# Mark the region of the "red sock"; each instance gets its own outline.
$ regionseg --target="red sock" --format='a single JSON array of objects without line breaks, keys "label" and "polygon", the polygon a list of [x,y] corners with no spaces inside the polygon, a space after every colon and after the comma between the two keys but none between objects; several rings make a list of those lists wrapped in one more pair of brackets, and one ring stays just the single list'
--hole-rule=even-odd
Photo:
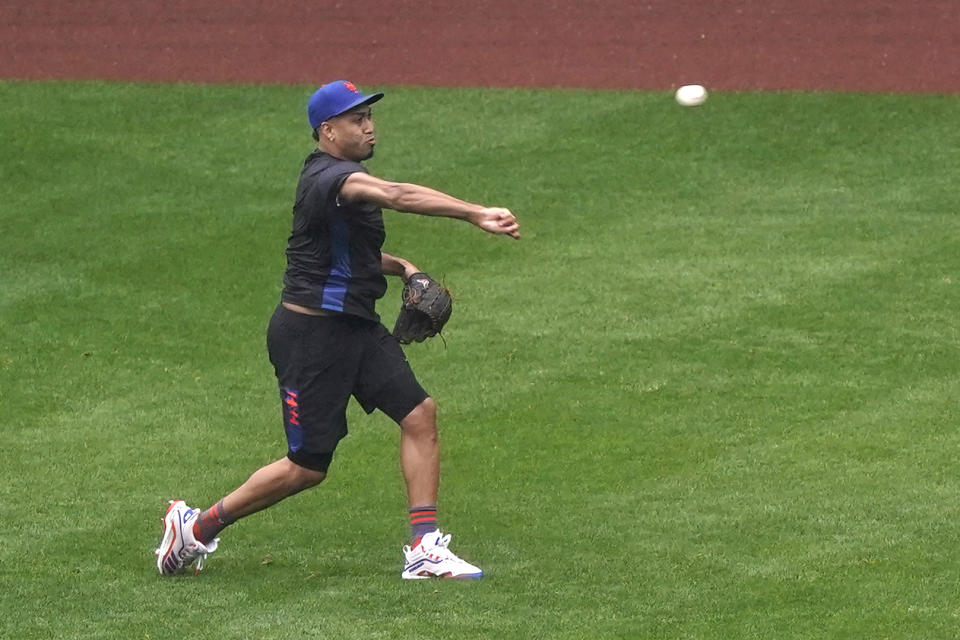
[{"label": "red sock", "polygon": [[223,508],[223,500],[221,499],[218,503],[207,510],[201,513],[194,525],[193,530],[194,537],[200,542],[204,544],[209,544],[216,536],[221,531],[235,521]]},{"label": "red sock", "polygon": [[438,529],[437,518],[437,511],[436,506],[428,506],[416,507],[409,509],[409,518],[412,532],[411,537],[413,541],[413,547],[417,544],[422,536],[435,530]]}]

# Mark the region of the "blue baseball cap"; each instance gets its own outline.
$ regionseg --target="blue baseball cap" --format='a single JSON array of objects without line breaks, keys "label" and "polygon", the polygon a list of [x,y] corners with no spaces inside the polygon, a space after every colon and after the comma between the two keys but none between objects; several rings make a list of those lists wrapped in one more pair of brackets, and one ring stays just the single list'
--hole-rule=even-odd
[{"label": "blue baseball cap", "polygon": [[371,104],[384,97],[384,93],[376,93],[365,96],[351,81],[339,80],[322,86],[312,94],[308,102],[307,111],[310,127],[314,130],[323,122],[363,104]]}]

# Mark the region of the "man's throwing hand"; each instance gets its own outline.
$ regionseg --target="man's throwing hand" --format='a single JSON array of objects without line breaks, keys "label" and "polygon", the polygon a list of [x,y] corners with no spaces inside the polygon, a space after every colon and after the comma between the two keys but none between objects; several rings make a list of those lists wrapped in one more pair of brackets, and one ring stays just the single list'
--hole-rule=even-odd
[{"label": "man's throwing hand", "polygon": [[486,207],[481,209],[471,217],[471,222],[480,228],[488,232],[495,234],[503,234],[508,235],[516,239],[520,239],[519,224],[514,214],[508,209],[500,207]]}]

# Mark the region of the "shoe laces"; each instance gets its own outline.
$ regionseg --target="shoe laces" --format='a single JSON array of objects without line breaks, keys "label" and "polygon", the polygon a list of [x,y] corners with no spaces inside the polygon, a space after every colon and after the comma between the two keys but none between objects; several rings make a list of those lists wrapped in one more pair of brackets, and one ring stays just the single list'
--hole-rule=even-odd
[{"label": "shoe laces", "polygon": [[412,552],[419,549],[424,553],[428,555],[436,555],[459,560],[448,547],[452,536],[451,534],[444,534],[441,532],[429,547],[425,544],[423,538],[413,546],[403,546],[403,552],[408,555]]},{"label": "shoe laces", "polygon": [[203,567],[204,561],[208,554],[205,552],[198,554],[195,566],[195,575],[199,574]]},{"label": "shoe laces", "polygon": [[435,541],[434,545],[428,548],[424,547],[424,551],[429,555],[435,556],[439,558],[443,558],[455,561],[461,561],[461,559],[449,549],[449,545],[451,538],[451,534],[441,534]]},{"label": "shoe laces", "polygon": [[204,561],[208,554],[216,548],[219,538],[213,540],[210,545],[206,545],[196,540],[186,546],[181,555],[180,560],[183,566],[187,566],[196,558],[195,574],[198,574],[202,570]]}]

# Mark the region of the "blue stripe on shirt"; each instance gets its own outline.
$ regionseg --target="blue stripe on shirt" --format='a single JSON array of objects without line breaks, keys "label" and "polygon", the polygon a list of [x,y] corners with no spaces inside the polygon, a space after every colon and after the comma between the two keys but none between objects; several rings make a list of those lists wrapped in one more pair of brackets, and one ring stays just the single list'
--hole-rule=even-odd
[{"label": "blue stripe on shirt", "polygon": [[322,293],[321,308],[336,311],[343,311],[348,286],[352,276],[349,241],[350,237],[349,227],[343,219],[338,217],[333,217],[330,222],[331,250],[331,265],[330,272]]}]

